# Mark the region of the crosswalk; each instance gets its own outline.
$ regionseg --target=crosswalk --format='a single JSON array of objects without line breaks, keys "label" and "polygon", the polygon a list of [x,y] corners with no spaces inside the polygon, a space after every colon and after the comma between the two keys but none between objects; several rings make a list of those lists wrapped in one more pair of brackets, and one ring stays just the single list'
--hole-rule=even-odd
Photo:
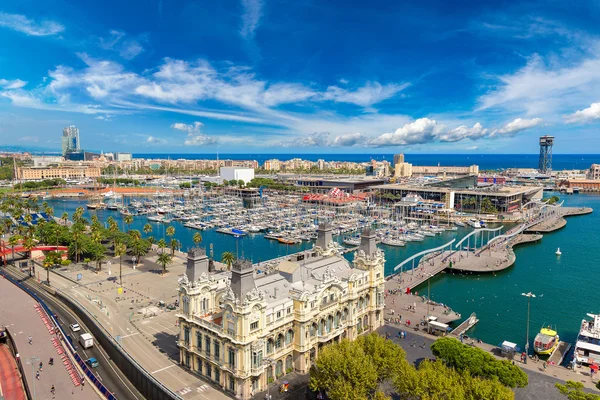
[{"label": "crosswalk", "polygon": [[[189,394],[193,392],[193,389],[189,387],[186,387],[177,392],[182,396],[184,396]],[[196,388],[196,392],[201,393],[202,393],[210,389],[210,386],[206,384],[204,384]]]}]

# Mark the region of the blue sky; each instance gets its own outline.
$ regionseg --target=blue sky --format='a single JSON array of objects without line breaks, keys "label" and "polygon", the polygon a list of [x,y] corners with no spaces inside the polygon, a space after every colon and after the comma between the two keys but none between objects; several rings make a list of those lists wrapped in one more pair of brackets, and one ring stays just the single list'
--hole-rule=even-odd
[{"label": "blue sky", "polygon": [[4,0],[0,6],[0,145],[27,146],[59,150],[62,127],[73,124],[80,128],[82,147],[90,150],[171,153],[378,153],[536,153],[539,134],[556,135],[555,153],[600,153],[600,1],[511,2],[383,1],[242,0],[202,1],[165,0],[82,2],[27,0]]}]

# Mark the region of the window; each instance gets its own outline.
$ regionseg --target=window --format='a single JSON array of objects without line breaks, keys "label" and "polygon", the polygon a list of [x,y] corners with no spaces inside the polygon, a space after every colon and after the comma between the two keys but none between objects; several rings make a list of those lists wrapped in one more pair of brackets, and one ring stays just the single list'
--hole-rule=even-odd
[{"label": "window", "polygon": [[201,301],[201,309],[203,312],[207,312],[209,311],[208,308],[209,300],[207,298],[203,298]]},{"label": "window", "polygon": [[196,337],[197,342],[197,346],[198,350],[202,350],[202,334],[199,332],[197,332]]},{"label": "window", "polygon": [[190,340],[190,329],[189,327],[185,327],[184,330],[184,342],[187,344],[189,344]]},{"label": "window", "polygon": [[380,278],[380,275],[382,274],[378,273],[376,274],[376,278]]},{"label": "window", "polygon": [[210,355],[210,351],[211,341],[210,337],[206,336],[205,337],[205,350],[208,355]]},{"label": "window", "polygon": [[267,342],[267,351],[266,349],[267,354],[271,354],[273,350],[273,343],[272,339],[269,339]]},{"label": "window", "polygon": [[228,357],[229,365],[233,368],[235,368],[235,351],[234,349],[230,347],[228,351]]},{"label": "window", "polygon": [[315,302],[313,301],[311,301],[311,308],[314,308],[315,306]]},{"label": "window", "polygon": [[276,315],[277,320],[278,319],[281,318],[281,311],[278,311]]},{"label": "window", "polygon": [[262,361],[263,355],[262,351],[258,351],[253,353],[253,367],[257,368],[261,366],[262,365]]},{"label": "window", "polygon": [[212,376],[212,368],[211,364],[207,363],[205,364],[206,368],[206,376],[209,378],[213,377]]},{"label": "window", "polygon": [[290,314],[291,312],[291,308],[287,308],[287,314]]},{"label": "window", "polygon": [[293,332],[292,330],[288,330],[286,334],[285,342],[286,344],[290,344],[292,341],[293,336]]},{"label": "window", "polygon": [[331,302],[334,301],[335,297],[335,294],[331,294],[329,297],[329,299]]},{"label": "window", "polygon": [[219,359],[220,357],[220,345],[219,343],[215,341],[214,344],[214,355],[216,359]]},{"label": "window", "polygon": [[250,323],[250,330],[253,331],[257,329],[258,329],[258,321],[257,321]]},{"label": "window", "polygon": [[185,296],[184,295],[182,303],[183,305],[183,312],[186,314],[190,313],[189,312],[189,297]]},{"label": "window", "polygon": [[229,379],[229,390],[234,391],[235,391],[235,378],[232,376],[230,376]]},{"label": "window", "polygon": [[217,368],[215,368],[215,375],[214,380],[218,383],[220,383],[220,370]]},{"label": "window", "polygon": [[277,337],[275,344],[275,348],[280,349],[282,345],[283,337],[280,333]]}]

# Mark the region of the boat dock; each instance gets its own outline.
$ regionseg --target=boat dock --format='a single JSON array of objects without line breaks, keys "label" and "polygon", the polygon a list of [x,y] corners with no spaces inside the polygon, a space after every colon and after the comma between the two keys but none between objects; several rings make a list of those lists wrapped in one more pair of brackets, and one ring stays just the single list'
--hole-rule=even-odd
[{"label": "boat dock", "polygon": [[454,336],[459,337],[474,326],[480,320],[476,317],[476,313],[472,313],[469,317],[458,326],[449,333]]},{"label": "boat dock", "polygon": [[548,359],[548,363],[552,365],[561,365],[565,357],[568,353],[571,347],[571,344],[560,340],[559,344],[552,353]]}]

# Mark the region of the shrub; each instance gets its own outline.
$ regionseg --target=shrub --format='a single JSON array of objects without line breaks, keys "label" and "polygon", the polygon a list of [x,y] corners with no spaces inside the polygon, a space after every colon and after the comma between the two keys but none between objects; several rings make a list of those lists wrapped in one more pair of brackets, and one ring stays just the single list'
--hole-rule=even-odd
[{"label": "shrub", "polygon": [[518,366],[514,365],[508,360],[499,360],[483,350],[465,345],[456,339],[447,337],[438,339],[431,347],[433,354],[458,370],[467,370],[471,375],[486,378],[496,378],[504,385],[510,387],[525,387],[528,383],[528,377]]}]

